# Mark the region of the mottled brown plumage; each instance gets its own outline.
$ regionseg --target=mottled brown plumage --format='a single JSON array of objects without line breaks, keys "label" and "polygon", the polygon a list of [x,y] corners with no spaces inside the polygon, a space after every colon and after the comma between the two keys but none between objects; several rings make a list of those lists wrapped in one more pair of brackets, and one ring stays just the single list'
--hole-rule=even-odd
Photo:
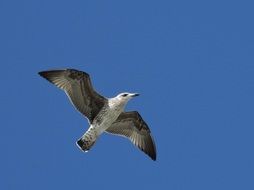
[{"label": "mottled brown plumage", "polygon": [[85,72],[72,69],[68,69],[64,70],[57,70],[45,71],[39,72],[39,75],[43,77],[61,89],[65,91],[70,100],[76,109],[89,119],[89,121],[91,124],[93,120],[99,112],[104,105],[107,100],[107,99],[97,93],[93,88],[90,79],[89,75]]},{"label": "mottled brown plumage", "polygon": [[111,134],[123,136],[129,139],[136,146],[154,160],[156,160],[156,148],[149,128],[138,112],[134,111],[130,112],[123,112],[126,103],[133,97],[137,96],[139,94],[127,93],[122,93],[115,97],[107,99],[96,92],[93,88],[88,74],[84,72],[73,69],[67,69],[63,70],[52,70],[39,72],[40,75],[61,89],[65,91],[71,102],[77,110],[83,114],[89,121],[90,127],[86,132],[77,142],[77,144],[81,150],[88,151],[95,143],[97,138],[105,131]]},{"label": "mottled brown plumage", "polygon": [[147,154],[154,160],[156,160],[156,148],[152,137],[150,133],[150,130],[147,125],[138,112],[134,111],[130,112],[125,112],[121,113],[119,117],[117,119],[106,131],[107,132],[116,135],[122,136],[127,138],[136,146],[141,150]]}]

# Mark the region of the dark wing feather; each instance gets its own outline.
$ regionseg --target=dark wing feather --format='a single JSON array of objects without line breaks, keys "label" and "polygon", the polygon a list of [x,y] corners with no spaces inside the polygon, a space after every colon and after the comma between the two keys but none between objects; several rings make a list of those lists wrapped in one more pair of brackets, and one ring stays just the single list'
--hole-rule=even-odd
[{"label": "dark wing feather", "polygon": [[107,132],[116,135],[126,137],[136,146],[141,150],[144,152],[154,160],[156,160],[156,149],[155,144],[151,135],[150,130],[147,125],[138,112],[132,111],[134,112],[125,112],[121,113],[117,120],[105,131]]},{"label": "dark wing feather", "polygon": [[43,77],[61,89],[65,91],[70,100],[76,109],[89,119],[89,120],[91,124],[93,120],[104,105],[107,100],[102,96],[97,93],[93,88],[88,74],[84,72],[72,69],[68,69],[64,70],[55,70],[45,71],[39,72],[39,75]]}]

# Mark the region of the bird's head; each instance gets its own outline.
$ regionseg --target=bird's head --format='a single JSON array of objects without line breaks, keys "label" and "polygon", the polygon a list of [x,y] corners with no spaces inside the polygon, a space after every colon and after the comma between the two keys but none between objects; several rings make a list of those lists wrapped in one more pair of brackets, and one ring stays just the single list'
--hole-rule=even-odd
[{"label": "bird's head", "polygon": [[137,93],[131,93],[126,92],[118,94],[116,98],[124,102],[127,102],[134,97],[139,96],[139,94]]}]

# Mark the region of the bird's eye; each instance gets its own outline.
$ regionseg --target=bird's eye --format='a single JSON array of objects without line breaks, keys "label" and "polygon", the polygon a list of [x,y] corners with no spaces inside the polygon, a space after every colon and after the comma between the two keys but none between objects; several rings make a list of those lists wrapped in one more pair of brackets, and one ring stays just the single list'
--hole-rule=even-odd
[{"label": "bird's eye", "polygon": [[122,97],[125,97],[129,94],[124,93],[126,94],[122,94]]}]

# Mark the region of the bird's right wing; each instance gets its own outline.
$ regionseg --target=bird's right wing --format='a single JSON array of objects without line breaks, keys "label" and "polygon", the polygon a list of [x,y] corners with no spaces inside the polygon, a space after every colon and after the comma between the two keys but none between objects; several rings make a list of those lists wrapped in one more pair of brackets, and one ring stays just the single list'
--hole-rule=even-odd
[{"label": "bird's right wing", "polygon": [[126,137],[136,146],[154,160],[156,160],[156,149],[155,144],[151,135],[150,130],[147,125],[138,112],[134,111],[130,112],[125,112],[121,113],[117,120],[105,131],[107,132],[116,135]]},{"label": "bird's right wing", "polygon": [[90,124],[104,105],[107,100],[107,99],[97,93],[93,88],[88,74],[84,72],[72,69],[68,69],[64,70],[55,70],[45,71],[39,72],[39,75],[43,77],[61,89],[65,91],[70,100],[76,109],[89,119]]}]

